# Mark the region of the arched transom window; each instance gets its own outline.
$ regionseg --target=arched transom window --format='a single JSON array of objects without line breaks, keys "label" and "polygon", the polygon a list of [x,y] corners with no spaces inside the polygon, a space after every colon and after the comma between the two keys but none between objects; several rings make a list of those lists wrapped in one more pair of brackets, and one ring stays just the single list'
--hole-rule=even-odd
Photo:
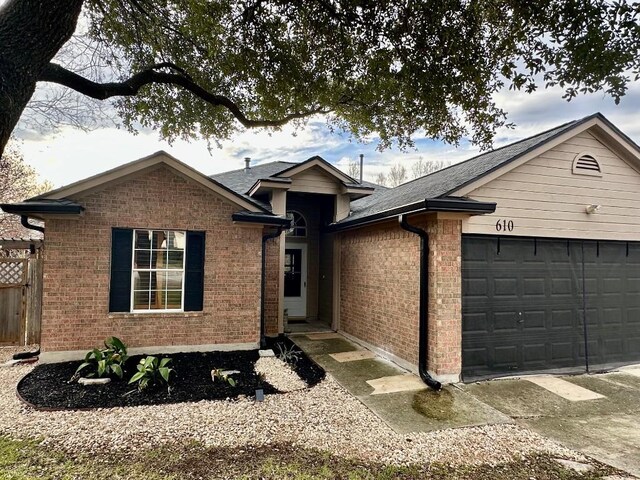
[{"label": "arched transom window", "polygon": [[292,226],[288,231],[287,229],[286,235],[290,237],[307,237],[307,224],[305,218],[299,212],[295,211],[288,211],[286,216],[292,220]]}]

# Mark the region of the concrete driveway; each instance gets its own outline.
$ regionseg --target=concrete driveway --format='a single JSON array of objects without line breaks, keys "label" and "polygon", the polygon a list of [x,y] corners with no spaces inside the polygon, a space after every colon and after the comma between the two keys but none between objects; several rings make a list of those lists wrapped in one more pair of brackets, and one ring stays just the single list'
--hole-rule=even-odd
[{"label": "concrete driveway", "polygon": [[605,374],[556,377],[540,376],[488,381],[464,385],[463,389],[480,400],[535,431],[606,463],[640,477],[640,366],[623,368],[619,371]]}]

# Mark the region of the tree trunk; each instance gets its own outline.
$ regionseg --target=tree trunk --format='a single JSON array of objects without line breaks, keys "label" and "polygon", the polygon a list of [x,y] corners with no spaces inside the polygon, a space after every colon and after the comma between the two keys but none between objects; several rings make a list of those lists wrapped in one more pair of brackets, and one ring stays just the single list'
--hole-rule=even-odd
[{"label": "tree trunk", "polygon": [[74,33],[83,2],[83,0],[8,0],[0,10],[0,155],[4,150],[5,146],[23,111],[34,92],[38,77],[55,55]]}]

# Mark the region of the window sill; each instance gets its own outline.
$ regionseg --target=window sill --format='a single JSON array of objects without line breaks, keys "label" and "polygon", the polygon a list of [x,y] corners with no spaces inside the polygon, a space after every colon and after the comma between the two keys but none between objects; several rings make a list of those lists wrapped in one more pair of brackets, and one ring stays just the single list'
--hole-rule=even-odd
[{"label": "window sill", "polygon": [[129,312],[112,312],[108,313],[108,318],[147,318],[151,317],[158,318],[180,318],[199,317],[204,316],[205,312],[201,311],[177,312],[156,312],[150,311],[148,312],[137,312],[133,313]]}]

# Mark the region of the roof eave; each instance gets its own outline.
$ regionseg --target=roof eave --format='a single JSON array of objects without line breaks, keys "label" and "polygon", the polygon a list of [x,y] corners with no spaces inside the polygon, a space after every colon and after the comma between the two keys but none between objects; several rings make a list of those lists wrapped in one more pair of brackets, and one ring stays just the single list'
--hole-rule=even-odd
[{"label": "roof eave", "polygon": [[232,220],[237,223],[260,224],[267,226],[274,226],[288,228],[291,226],[291,219],[284,217],[272,215],[245,214],[244,212],[237,212],[232,214]]},{"label": "roof eave", "polygon": [[264,193],[273,189],[288,190],[293,182],[289,179],[271,178],[264,178],[256,181],[246,194],[250,196],[253,196],[257,194]]},{"label": "roof eave", "polygon": [[426,199],[382,212],[350,221],[347,219],[340,222],[328,225],[325,230],[327,232],[338,232],[373,224],[388,220],[403,214],[412,214],[432,212],[435,213],[440,212],[468,214],[472,216],[477,215],[489,214],[495,212],[497,204],[494,202],[481,202],[458,198],[434,198],[430,199]]},{"label": "roof eave", "polygon": [[50,204],[45,204],[34,202],[21,202],[23,203],[11,204],[0,204],[0,207],[3,212],[18,215],[25,215],[38,217],[44,215],[67,215],[71,216],[76,215],[81,215],[84,210],[84,207],[78,204],[66,204],[62,205]]}]

